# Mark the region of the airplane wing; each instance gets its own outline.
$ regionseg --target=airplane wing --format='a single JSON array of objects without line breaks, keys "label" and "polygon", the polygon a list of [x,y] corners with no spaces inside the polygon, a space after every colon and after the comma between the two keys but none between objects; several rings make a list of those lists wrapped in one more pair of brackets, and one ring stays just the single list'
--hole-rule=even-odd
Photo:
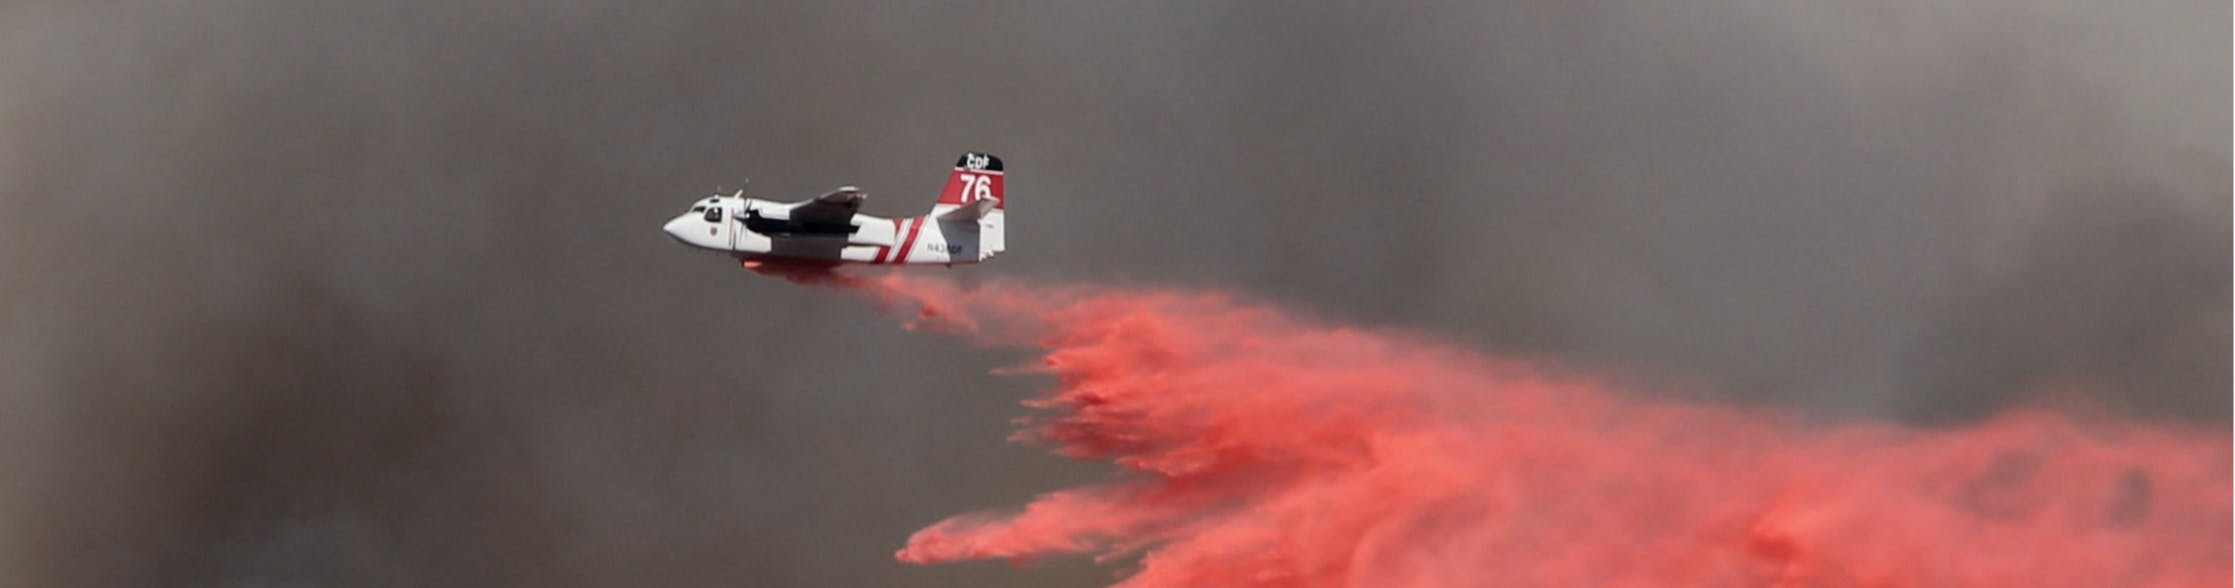
[{"label": "airplane wing", "polygon": [[848,226],[866,199],[866,194],[859,189],[852,186],[842,186],[814,199],[803,202],[791,210],[790,219],[812,225],[825,225]]},{"label": "airplane wing", "polygon": [[866,194],[856,187],[850,186],[843,186],[803,203],[794,209],[794,218],[799,218],[802,212],[812,218],[836,218],[842,221],[849,220],[853,214],[857,213],[866,199]]},{"label": "airplane wing", "polygon": [[742,219],[749,230],[774,236],[833,235],[849,235],[859,230],[852,221],[867,195],[854,186],[844,186],[810,200],[802,201],[771,214],[772,218],[762,216],[758,211],[748,210]]}]

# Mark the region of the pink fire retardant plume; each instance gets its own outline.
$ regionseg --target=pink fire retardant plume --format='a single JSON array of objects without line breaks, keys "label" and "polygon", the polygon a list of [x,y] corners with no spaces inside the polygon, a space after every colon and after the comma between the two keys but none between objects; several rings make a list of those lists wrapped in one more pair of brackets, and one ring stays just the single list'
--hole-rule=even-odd
[{"label": "pink fire retardant plume", "polygon": [[1048,492],[1017,511],[961,515],[918,531],[896,557],[913,564],[1073,553],[1140,560],[1118,585],[1136,587],[1352,586],[1373,587],[1594,586],[2027,586],[2229,586],[2231,579],[2230,449],[2228,432],[2025,409],[1956,429],[1923,429],[1871,424],[1810,424],[1766,410],[1648,400],[1567,368],[1493,357],[1403,334],[1322,324],[1228,295],[1180,291],[1056,287],[1004,282],[964,289],[940,278],[895,275],[863,282],[889,303],[923,306],[918,324],[988,344],[1038,349],[1051,388],[1026,404],[1037,410],[1015,437],[1071,458],[1110,462],[1125,471],[1110,483]]}]

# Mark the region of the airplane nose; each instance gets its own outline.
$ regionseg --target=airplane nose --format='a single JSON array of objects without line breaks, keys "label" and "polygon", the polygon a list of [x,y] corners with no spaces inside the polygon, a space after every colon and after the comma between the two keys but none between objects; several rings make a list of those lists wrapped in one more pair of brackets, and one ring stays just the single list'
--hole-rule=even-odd
[{"label": "airplane nose", "polygon": [[664,225],[663,231],[671,237],[679,242],[687,244],[693,244],[686,236],[685,231],[691,215],[681,215],[672,220]]}]

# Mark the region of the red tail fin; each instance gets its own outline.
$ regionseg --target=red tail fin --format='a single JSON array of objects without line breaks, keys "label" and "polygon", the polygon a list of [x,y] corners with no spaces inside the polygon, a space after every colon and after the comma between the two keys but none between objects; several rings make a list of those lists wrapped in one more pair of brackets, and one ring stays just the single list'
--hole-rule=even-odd
[{"label": "red tail fin", "polygon": [[1003,188],[1003,164],[1000,158],[990,154],[975,152],[967,152],[958,159],[937,202],[936,210],[962,206],[981,200],[993,199],[996,210],[1005,208]]}]

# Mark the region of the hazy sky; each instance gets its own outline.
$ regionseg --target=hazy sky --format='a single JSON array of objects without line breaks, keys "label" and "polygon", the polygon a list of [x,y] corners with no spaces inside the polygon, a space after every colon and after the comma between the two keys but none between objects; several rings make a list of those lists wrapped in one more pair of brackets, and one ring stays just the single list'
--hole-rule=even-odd
[{"label": "hazy sky", "polygon": [[0,475],[0,584],[50,586],[1095,585],[1111,572],[1082,565],[903,567],[889,558],[909,532],[946,514],[1008,503],[1099,472],[1001,441],[1033,381],[984,373],[1022,358],[899,329],[858,302],[758,278],[670,242],[657,228],[703,192],[750,176],[756,195],[804,197],[849,182],[870,192],[869,212],[904,216],[929,206],[949,161],[966,148],[997,152],[1008,162],[1012,249],[970,276],[1235,289],[1343,321],[1410,328],[1496,352],[1569,358],[1709,382],[1728,400],[1793,408],[1818,417],[1961,424],[2055,382],[2088,383],[2083,401],[2136,417],[2228,425],[2230,377],[2229,4],[2203,1],[1487,2],[1395,6],[1202,3],[907,5],[592,2],[219,2],[18,2],[0,6]]}]

